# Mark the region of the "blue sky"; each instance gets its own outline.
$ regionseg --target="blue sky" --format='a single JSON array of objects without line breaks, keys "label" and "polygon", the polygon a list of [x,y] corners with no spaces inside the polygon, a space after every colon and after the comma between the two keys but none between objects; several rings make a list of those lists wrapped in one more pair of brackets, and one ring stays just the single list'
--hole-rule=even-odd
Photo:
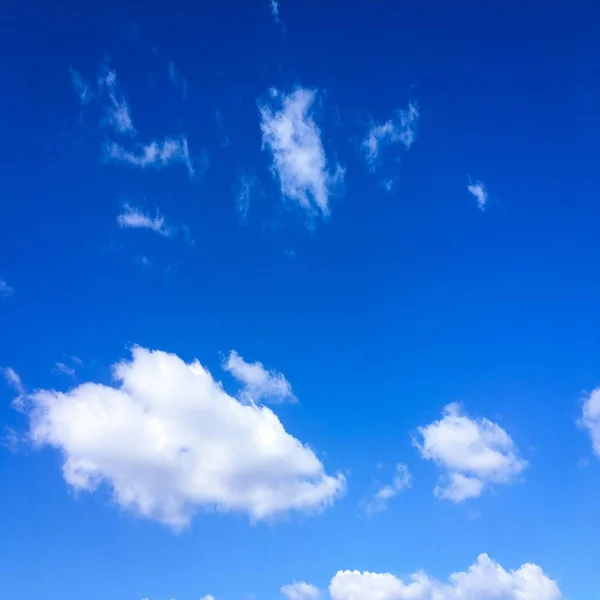
[{"label": "blue sky", "polygon": [[55,2],[10,3],[3,22],[4,80],[0,182],[0,362],[6,382],[0,393],[0,581],[6,597],[57,600],[252,600],[284,598],[291,600],[547,600],[591,598],[598,588],[600,461],[600,316],[597,153],[600,47],[594,26],[599,16],[593,3],[457,3],[254,0],[243,3],[177,1],[167,6],[110,2],[57,7]]}]

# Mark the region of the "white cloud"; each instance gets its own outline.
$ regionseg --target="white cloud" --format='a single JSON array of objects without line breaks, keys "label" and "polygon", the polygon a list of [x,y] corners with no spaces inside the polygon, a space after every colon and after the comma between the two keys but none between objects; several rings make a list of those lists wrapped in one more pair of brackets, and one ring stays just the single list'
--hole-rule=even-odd
[{"label": "white cloud", "polygon": [[162,141],[153,141],[146,145],[140,145],[138,153],[129,151],[113,141],[109,143],[106,149],[106,157],[112,160],[123,162],[143,168],[150,167],[162,168],[172,163],[183,163],[186,167],[190,176],[194,175],[195,171],[190,157],[187,138],[183,137],[178,139],[166,138]]},{"label": "white cloud", "polygon": [[7,298],[13,295],[14,293],[14,288],[7,283],[6,281],[2,280],[0,280],[0,297]]},{"label": "white cloud", "polygon": [[81,104],[83,106],[87,105],[93,99],[94,95],[90,88],[89,84],[85,82],[79,73],[72,68],[69,68],[69,71],[74,89],[78,96]]},{"label": "white cloud", "polygon": [[444,471],[434,491],[438,497],[456,502],[479,496],[489,484],[509,484],[527,467],[527,462],[520,457],[511,437],[497,424],[485,418],[472,419],[463,413],[460,405],[454,403],[445,407],[442,419],[417,429],[422,439],[414,441],[423,459],[435,461]]},{"label": "white cloud", "polygon": [[366,159],[369,165],[373,168],[378,160],[380,151],[382,146],[400,143],[404,145],[408,150],[416,139],[416,129],[419,117],[419,112],[416,104],[410,103],[406,109],[398,109],[393,113],[392,118],[381,124],[373,124],[362,144]]},{"label": "white cloud", "polygon": [[389,501],[403,490],[411,487],[412,483],[412,475],[405,464],[399,463],[396,467],[396,472],[391,484],[381,486],[367,504],[365,509],[368,515],[385,510]]},{"label": "white cloud", "polygon": [[122,213],[117,216],[117,223],[122,228],[147,228],[163,236],[171,236],[173,232],[166,224],[164,217],[158,214],[153,218],[143,213],[138,209],[128,204],[124,204]]},{"label": "white cloud", "polygon": [[291,385],[282,373],[271,370],[266,370],[261,362],[247,363],[236,351],[231,351],[222,367],[245,386],[241,398],[254,402],[258,402],[262,400],[268,400],[274,402],[281,402],[288,401],[296,403],[297,399],[293,393]]},{"label": "white cloud", "polygon": [[550,579],[539,566],[529,563],[524,564],[518,569],[508,571],[485,554],[481,554],[476,561],[467,571],[451,573],[446,584],[436,580],[422,571],[415,572],[407,581],[388,573],[378,573],[354,571],[340,571],[332,578],[329,589],[332,600],[561,600],[562,594],[556,582]]},{"label": "white cloud", "polygon": [[279,14],[279,4],[277,0],[270,0],[270,5],[272,14],[276,22],[280,23]]},{"label": "white cloud", "polygon": [[319,589],[313,585],[312,585],[302,581],[300,582],[295,582],[281,587],[281,593],[289,599],[287,600],[318,600],[321,595]]},{"label": "white cloud", "polygon": [[73,355],[69,357],[71,358],[71,360],[78,365],[81,366],[83,365],[83,361],[80,357]]},{"label": "white cloud", "polygon": [[133,124],[128,103],[122,93],[114,70],[107,69],[104,75],[98,78],[98,84],[101,92],[106,92],[109,99],[109,103],[105,108],[108,123],[117,133],[124,134],[133,134],[137,133]]},{"label": "white cloud", "polygon": [[470,182],[467,187],[468,190],[476,199],[478,207],[482,210],[485,210],[486,205],[488,198],[488,194],[487,189],[483,182],[479,181],[474,182]]},{"label": "white cloud", "polygon": [[66,393],[50,390],[38,390],[29,396],[29,437],[37,447],[50,446],[59,450],[63,459],[63,477],[76,490],[94,491],[104,483],[112,490],[115,502],[126,509],[177,528],[185,527],[200,507],[247,514],[255,521],[294,510],[312,512],[325,508],[346,491],[344,475],[329,476],[313,451],[288,433],[270,408],[254,404],[243,404],[227,394],[222,387],[197,360],[186,363],[176,355],[134,347],[132,359],[117,363],[113,369],[116,385],[112,386],[91,382],[76,386]]},{"label": "white cloud", "polygon": [[600,388],[595,388],[585,400],[583,406],[581,423],[588,431],[591,438],[594,452],[600,458]]},{"label": "white cloud", "polygon": [[338,163],[331,174],[321,139],[321,132],[313,119],[311,109],[316,96],[316,91],[299,88],[287,96],[276,90],[271,90],[271,98],[277,109],[266,104],[260,107],[263,148],[268,147],[273,157],[272,169],[279,179],[283,196],[298,203],[310,213],[320,212],[326,216],[330,212],[328,200],[334,187],[343,180],[344,170]]},{"label": "white cloud", "polygon": [[57,372],[64,374],[73,378],[75,377],[75,369],[71,367],[69,367],[65,364],[61,362],[55,362],[55,367]]},{"label": "white cloud", "polygon": [[20,377],[14,369],[10,367],[3,368],[3,374],[6,381],[20,396],[25,394],[25,389],[23,385]]}]

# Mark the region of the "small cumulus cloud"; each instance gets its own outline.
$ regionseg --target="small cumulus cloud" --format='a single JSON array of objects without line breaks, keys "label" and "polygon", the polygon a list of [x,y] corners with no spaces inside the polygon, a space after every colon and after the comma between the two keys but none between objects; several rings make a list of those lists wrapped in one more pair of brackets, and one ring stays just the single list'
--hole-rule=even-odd
[{"label": "small cumulus cloud", "polygon": [[173,235],[173,230],[166,225],[164,217],[157,213],[156,217],[151,217],[130,204],[125,203],[123,207],[123,212],[117,216],[117,222],[120,228],[143,228],[152,230],[160,235],[168,237]]},{"label": "small cumulus cloud", "polygon": [[280,592],[289,600],[318,600],[321,596],[320,590],[315,586],[304,581],[294,582],[294,583],[282,586]]},{"label": "small cumulus cloud", "polygon": [[336,186],[343,181],[345,171],[338,162],[331,168],[326,156],[321,137],[321,131],[314,120],[312,108],[316,97],[316,91],[300,88],[287,95],[275,89],[271,90],[271,102],[260,105],[263,148],[268,148],[272,156],[272,171],[279,181],[282,194],[286,198],[297,203],[312,216],[317,212],[327,216],[330,212],[329,198]]},{"label": "small cumulus cloud", "polygon": [[236,351],[231,351],[222,368],[228,372],[244,386],[242,397],[253,402],[258,402],[262,400],[267,400],[273,402],[296,402],[297,398],[293,394],[291,385],[282,373],[266,369],[261,362],[247,363]]},{"label": "small cumulus cloud", "polygon": [[373,123],[362,143],[363,152],[369,166],[373,171],[380,157],[380,153],[383,147],[398,144],[402,144],[407,150],[411,147],[416,138],[416,132],[419,116],[419,111],[416,103],[410,103],[406,109],[398,109],[393,113],[392,117],[383,123]]},{"label": "small cumulus cloud", "polygon": [[443,471],[434,492],[437,497],[458,503],[470,498],[478,497],[486,488],[493,484],[510,484],[527,466],[527,462],[519,457],[518,451],[512,439],[505,430],[495,423],[485,418],[473,419],[466,415],[459,404],[453,403],[445,407],[441,419],[418,429],[419,439],[413,440],[423,459],[435,462]]},{"label": "small cumulus cloud", "polygon": [[474,196],[477,202],[477,205],[480,210],[485,210],[488,198],[488,192],[486,187],[484,183],[480,181],[470,182],[467,187],[468,192]]},{"label": "small cumulus cloud", "polygon": [[383,511],[387,508],[388,502],[402,491],[411,487],[412,483],[412,476],[408,468],[405,464],[400,463],[396,465],[396,472],[391,483],[380,487],[366,505],[365,510],[368,515]]}]

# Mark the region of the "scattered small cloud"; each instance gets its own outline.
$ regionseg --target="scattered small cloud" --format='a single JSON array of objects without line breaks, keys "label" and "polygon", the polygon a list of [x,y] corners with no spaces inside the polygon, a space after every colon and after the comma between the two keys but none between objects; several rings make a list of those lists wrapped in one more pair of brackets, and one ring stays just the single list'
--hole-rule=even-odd
[{"label": "scattered small cloud", "polygon": [[312,115],[312,107],[316,97],[316,91],[298,88],[287,96],[275,89],[271,89],[271,102],[260,105],[262,139],[263,147],[269,149],[273,157],[272,172],[278,178],[283,196],[297,203],[311,215],[318,213],[325,215],[330,214],[329,197],[336,186],[343,181],[345,171],[338,162],[330,169],[321,138],[321,132]]},{"label": "scattered small cloud", "polygon": [[107,159],[117,162],[122,162],[143,168],[149,167],[160,168],[164,167],[172,163],[183,163],[186,167],[191,178],[196,174],[190,157],[187,139],[185,136],[178,139],[167,138],[161,142],[153,141],[146,145],[139,146],[137,153],[125,149],[114,141],[109,143],[106,148],[105,155]]},{"label": "scattered small cloud", "polygon": [[15,291],[13,287],[9,285],[6,281],[2,280],[0,280],[0,297],[3,298],[7,298],[13,295]]},{"label": "scattered small cloud", "polygon": [[458,503],[470,498],[478,497],[490,484],[510,484],[527,466],[527,462],[520,457],[512,439],[505,430],[495,423],[485,418],[473,419],[463,413],[462,407],[455,402],[445,407],[441,419],[418,429],[420,439],[415,439],[414,444],[419,451],[423,459],[433,461],[444,470],[436,486],[434,492],[437,497]]},{"label": "scattered small cloud", "polygon": [[243,399],[256,403],[262,400],[281,403],[287,401],[296,403],[297,399],[293,393],[291,385],[282,373],[266,369],[261,362],[247,363],[236,351],[231,351],[222,367],[245,386],[241,395]]},{"label": "scattered small cloud", "polygon": [[594,389],[584,400],[582,410],[582,414],[580,423],[589,433],[592,443],[594,454],[600,458],[600,387]]},{"label": "scattered small cloud", "polygon": [[4,426],[1,434],[0,435],[0,447],[2,447],[13,453],[17,452],[22,441],[22,436],[16,431],[12,428],[8,426]]},{"label": "scattered small cloud", "polygon": [[115,71],[107,68],[104,74],[98,78],[98,84],[101,93],[107,93],[109,100],[109,104],[105,107],[106,115],[106,121],[117,133],[131,135],[137,133],[132,121],[129,105],[121,91]]},{"label": "scattered small cloud", "polygon": [[74,368],[68,366],[62,362],[55,362],[55,370],[59,373],[66,375],[72,378],[76,378],[75,377],[76,372]]},{"label": "scattered small cloud", "polygon": [[133,206],[127,203],[123,205],[123,212],[117,216],[117,223],[122,228],[144,228],[152,230],[160,235],[168,237],[173,235],[173,230],[166,225],[164,217],[157,212],[156,217],[151,217]]},{"label": "scattered small cloud", "polygon": [[132,261],[137,264],[141,267],[142,270],[146,271],[150,269],[152,265],[152,263],[148,257],[144,255],[143,256],[135,257]]},{"label": "scattered small cloud", "polygon": [[427,600],[482,600],[486,599],[519,600],[561,600],[563,596],[556,582],[548,577],[537,564],[527,563],[514,570],[506,570],[486,554],[481,554],[473,564],[466,571],[451,573],[446,584],[420,570],[404,580],[390,573],[377,573],[354,570],[338,571],[330,582],[329,591],[332,600]]},{"label": "scattered small cloud", "polygon": [[3,374],[6,381],[8,385],[14,389],[20,396],[25,394],[25,389],[23,385],[20,377],[14,369],[10,367],[5,367],[3,370]]},{"label": "scattered small cloud", "polygon": [[467,187],[468,191],[474,196],[477,202],[477,205],[480,210],[485,210],[488,198],[488,192],[486,187],[484,183],[480,181],[470,182]]},{"label": "scattered small cloud", "polygon": [[278,0],[270,0],[270,6],[273,17],[277,23],[280,23],[279,12],[279,4]]},{"label": "scattered small cloud", "polygon": [[416,132],[419,116],[418,106],[414,103],[410,103],[406,109],[397,109],[389,120],[383,123],[373,123],[362,143],[362,147],[369,167],[374,170],[379,158],[382,147],[401,143],[407,150],[411,147],[416,138]]},{"label": "scattered small cloud", "polygon": [[383,485],[377,491],[366,505],[365,510],[369,515],[386,510],[389,501],[402,491],[411,487],[412,483],[412,475],[405,464],[400,463],[396,465],[396,472],[391,484]]},{"label": "scattered small cloud", "polygon": [[[226,393],[221,385],[198,360],[187,363],[175,355],[134,346],[131,359],[119,361],[113,367],[114,385],[88,381],[65,392],[40,388],[28,396],[28,439],[36,448],[51,447],[61,453],[63,478],[75,491],[93,492],[105,484],[111,489],[115,503],[124,509],[179,530],[188,526],[195,513],[202,508],[246,514],[255,522],[296,511],[315,513],[326,508],[345,492],[347,479],[341,474],[329,475],[313,450],[287,432],[276,414],[267,406],[243,403]],[[221,457],[207,462],[206,456]],[[155,443],[158,434],[162,443]]]},{"label": "scattered small cloud", "polygon": [[188,86],[187,81],[179,72],[174,62],[170,60],[168,68],[169,76],[171,81],[180,91],[183,100],[187,100],[187,94]]},{"label": "scattered small cloud", "polygon": [[282,586],[280,592],[289,600],[318,600],[321,596],[320,590],[313,585],[302,581]]},{"label": "scattered small cloud", "polygon": [[83,361],[80,357],[73,355],[69,357],[73,362],[79,366],[83,366]]},{"label": "scattered small cloud", "polygon": [[233,190],[235,195],[236,205],[241,220],[243,223],[246,219],[249,209],[252,192],[256,187],[258,183],[256,177],[250,176],[241,170],[238,174],[237,179],[233,187]]},{"label": "scattered small cloud", "polygon": [[81,106],[84,106],[90,103],[94,96],[94,94],[91,89],[90,86],[77,71],[70,67],[69,70],[71,77],[73,87],[76,93],[79,98]]}]

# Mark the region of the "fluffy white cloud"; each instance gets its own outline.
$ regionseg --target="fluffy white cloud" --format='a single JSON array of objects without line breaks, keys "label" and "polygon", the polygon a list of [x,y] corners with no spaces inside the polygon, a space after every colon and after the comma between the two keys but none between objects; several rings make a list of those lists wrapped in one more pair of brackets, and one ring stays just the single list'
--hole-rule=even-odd
[{"label": "fluffy white cloud", "polygon": [[142,168],[151,167],[160,168],[172,163],[183,163],[186,167],[190,176],[194,176],[195,172],[189,152],[187,138],[183,137],[178,139],[167,138],[162,141],[153,141],[146,145],[139,146],[138,152],[131,152],[115,142],[110,142],[106,148],[106,157],[111,160],[128,163]]},{"label": "fluffy white cloud", "polygon": [[381,486],[366,505],[365,509],[368,515],[385,510],[389,501],[403,490],[411,487],[412,483],[412,476],[408,468],[405,464],[400,463],[396,465],[396,472],[391,484]]},{"label": "fluffy white cloud", "polygon": [[133,134],[137,133],[132,121],[129,105],[120,89],[115,70],[107,69],[104,75],[98,77],[98,83],[101,94],[105,92],[108,96],[109,102],[105,108],[107,122],[117,133],[124,134]]},{"label": "fluffy white cloud", "polygon": [[0,297],[8,298],[8,297],[13,295],[14,293],[14,288],[11,286],[5,281],[4,280],[0,280]]},{"label": "fluffy white cloud", "polygon": [[600,458],[600,388],[595,388],[585,400],[583,406],[581,423],[589,432],[592,442],[594,453]]},{"label": "fluffy white cloud", "polygon": [[164,218],[159,213],[153,218],[143,213],[138,209],[126,203],[123,207],[123,212],[117,216],[117,222],[121,228],[147,228],[163,236],[171,236],[173,232],[166,224]]},{"label": "fluffy white cloud", "polygon": [[326,216],[330,212],[328,200],[334,187],[343,180],[344,170],[338,163],[331,174],[321,139],[321,131],[313,119],[311,110],[316,95],[316,91],[299,88],[287,96],[276,90],[271,90],[271,96],[274,106],[264,105],[260,107],[263,147],[269,148],[273,157],[273,172],[278,176],[283,196],[300,204],[300,206],[311,214],[319,211]]},{"label": "fluffy white cloud", "polygon": [[482,210],[485,210],[486,205],[488,197],[487,189],[484,183],[480,181],[470,182],[467,188],[468,190],[476,199],[478,207]]},{"label": "fluffy white cloud", "polygon": [[487,555],[483,553],[467,571],[452,573],[448,579],[448,583],[442,583],[432,578],[422,571],[418,571],[405,581],[389,573],[377,573],[354,571],[340,571],[332,578],[329,589],[332,600],[560,600],[562,595],[558,585],[546,575],[540,567],[531,563],[524,564],[517,570],[506,570]]},{"label": "fluffy white cloud", "polygon": [[318,600],[321,595],[319,589],[313,585],[312,585],[302,581],[300,582],[295,582],[291,584],[283,586],[281,589],[282,594],[288,598],[288,600]]},{"label": "fluffy white cloud", "polygon": [[272,370],[266,370],[261,362],[247,363],[236,351],[231,351],[222,367],[245,386],[241,395],[243,399],[255,402],[262,400],[268,400],[274,402],[297,401],[290,384],[283,374]]},{"label": "fluffy white cloud", "polygon": [[439,497],[457,502],[480,495],[487,485],[495,483],[502,484],[510,483],[528,464],[521,459],[511,437],[497,424],[485,418],[472,419],[463,413],[460,405],[453,403],[444,408],[442,419],[417,429],[421,438],[414,442],[423,459],[435,461],[446,472],[441,476],[434,493]]},{"label": "fluffy white cloud", "polygon": [[115,386],[90,382],[77,386],[65,393],[52,390],[38,390],[29,396],[29,437],[36,446],[52,446],[62,453],[64,479],[76,490],[94,491],[103,483],[113,490],[114,500],[123,508],[177,528],[185,527],[200,507],[244,513],[257,520],[294,510],[310,512],[325,508],[344,492],[346,483],[343,475],[329,476],[312,450],[288,433],[271,409],[257,404],[244,404],[227,394],[222,387],[197,360],[186,363],[176,355],[134,347],[131,358],[114,365]]},{"label": "fluffy white cloud", "polygon": [[362,143],[363,150],[368,164],[373,168],[378,160],[380,151],[382,146],[400,143],[404,145],[407,149],[414,143],[416,136],[416,131],[419,115],[418,107],[411,102],[406,109],[399,109],[394,112],[391,119],[387,120],[385,123],[373,124]]},{"label": "fluffy white cloud", "polygon": [[69,71],[74,89],[79,99],[82,106],[87,105],[93,99],[94,95],[90,88],[89,84],[85,82],[81,75],[76,71],[72,68],[69,68]]}]

